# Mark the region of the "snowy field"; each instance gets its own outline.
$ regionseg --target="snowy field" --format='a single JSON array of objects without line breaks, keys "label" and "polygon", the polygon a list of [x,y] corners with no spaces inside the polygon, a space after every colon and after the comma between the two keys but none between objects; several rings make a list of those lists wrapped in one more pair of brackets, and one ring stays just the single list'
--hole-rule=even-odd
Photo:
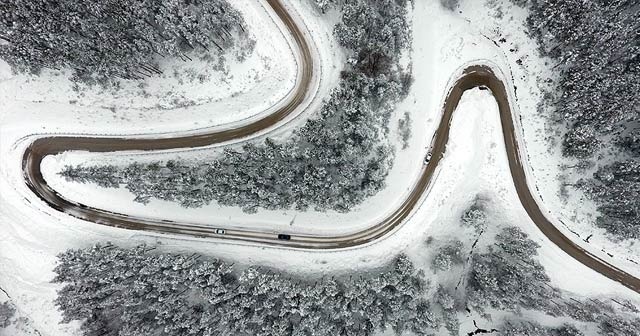
[{"label": "snowy field", "polygon": [[[0,99],[10,102],[0,108],[0,157],[3,162],[0,181],[0,286],[9,293],[23,315],[31,317],[33,327],[43,335],[79,335],[77,324],[59,325],[60,315],[53,304],[57,285],[50,284],[56,254],[69,248],[86,246],[110,240],[129,247],[144,242],[161,245],[163,250],[199,252],[245,263],[258,263],[312,276],[324,272],[348,272],[355,268],[364,269],[386,263],[398,252],[405,251],[417,261],[425,261],[429,252],[424,243],[428,236],[442,237],[454,234],[450,230],[478,193],[490,198],[496,221],[519,226],[541,245],[540,259],[556,286],[580,294],[618,295],[640,300],[640,296],[579,264],[546,239],[529,219],[519,203],[510,175],[495,102],[487,91],[473,90],[465,94],[453,118],[447,151],[428,194],[411,219],[385,238],[367,245],[338,251],[303,251],[181,237],[161,236],[106,227],[80,221],[46,208],[22,183],[19,162],[25,143],[18,140],[31,134],[58,132],[89,133],[125,133],[178,132],[194,128],[216,126],[210,122],[225,119],[222,115],[215,117],[189,109],[189,114],[158,111],[156,117],[120,108],[108,112],[68,103],[63,85],[48,93],[37,88],[47,84],[9,77],[4,69],[0,90]],[[399,149],[385,189],[348,214],[282,211],[262,211],[248,216],[237,209],[213,205],[199,209],[185,210],[169,203],[154,201],[147,206],[129,203],[133,196],[124,191],[108,191],[94,186],[66,183],[54,174],[64,165],[77,162],[102,163],[141,160],[141,155],[92,155],[85,153],[70,153],[45,160],[47,182],[67,196],[102,208],[145,216],[204,222],[222,226],[319,233],[343,233],[363,228],[383,217],[399,204],[416,178],[439,118],[446,89],[452,77],[470,62],[496,64],[518,89],[516,95],[532,171],[547,208],[568,223],[579,206],[575,203],[565,205],[558,196],[559,156],[547,153],[543,120],[535,110],[540,91],[531,73],[549,73],[549,68],[536,55],[535,46],[523,33],[524,12],[504,6],[505,16],[497,19],[495,3],[464,1],[459,14],[441,9],[437,1],[416,1],[413,16],[414,46],[412,52],[414,84],[408,98],[398,108],[390,126],[392,139],[396,139],[396,123],[408,110],[412,119],[412,137],[406,150]],[[230,73],[235,79],[229,81],[229,90],[217,88],[209,93],[213,103],[237,112],[223,115],[246,118],[277,102],[293,85],[295,78],[295,58],[264,6],[241,0],[237,5],[241,9],[257,43],[255,52],[271,61],[248,60]],[[322,70],[317,86],[319,98],[335,84],[344,56],[338,52],[331,35],[332,15],[320,17],[305,3],[291,2],[307,26],[318,49]],[[622,253],[640,254],[637,249],[615,246],[595,238],[585,246],[595,253],[604,247],[615,256],[611,262],[638,275],[640,268],[622,258]],[[204,157],[215,154],[218,149],[145,154],[143,160]],[[286,137],[291,128],[304,122],[306,116],[302,115],[276,131],[276,136]],[[261,97],[252,90],[262,86],[270,95]],[[261,74],[247,82],[240,79],[243,74]],[[105,104],[87,96],[83,104]],[[110,103],[126,106],[127,102],[115,97]],[[320,100],[314,99],[309,106],[318,106]],[[230,119],[219,122],[227,124],[239,121]],[[522,66],[516,65],[516,59],[522,59]]]}]

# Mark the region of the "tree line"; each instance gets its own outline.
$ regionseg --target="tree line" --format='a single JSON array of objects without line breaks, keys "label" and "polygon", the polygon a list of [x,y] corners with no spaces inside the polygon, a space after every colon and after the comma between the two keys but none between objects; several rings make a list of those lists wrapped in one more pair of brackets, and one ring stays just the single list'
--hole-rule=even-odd
[{"label": "tree line", "polygon": [[60,70],[64,68],[72,68],[74,80],[92,83],[96,81],[104,83],[118,79],[141,79],[162,73],[157,59],[170,58],[190,60],[194,51],[218,55],[233,47],[237,38],[247,38],[244,21],[240,13],[225,0],[136,0],[64,1],[7,0],[0,2],[0,39],[8,42],[0,44],[0,57],[9,63],[16,72],[38,73],[44,68]]}]

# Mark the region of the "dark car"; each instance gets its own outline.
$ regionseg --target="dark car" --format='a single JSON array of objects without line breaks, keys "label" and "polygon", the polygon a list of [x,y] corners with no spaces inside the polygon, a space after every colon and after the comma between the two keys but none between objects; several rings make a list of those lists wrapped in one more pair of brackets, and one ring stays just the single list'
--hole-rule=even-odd
[{"label": "dark car", "polygon": [[290,240],[291,238],[291,236],[287,234],[278,234],[278,239],[283,240]]}]

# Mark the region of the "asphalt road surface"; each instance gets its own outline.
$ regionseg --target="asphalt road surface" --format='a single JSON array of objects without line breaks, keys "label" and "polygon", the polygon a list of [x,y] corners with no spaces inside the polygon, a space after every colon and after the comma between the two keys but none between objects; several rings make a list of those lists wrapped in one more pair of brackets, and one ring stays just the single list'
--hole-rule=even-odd
[{"label": "asphalt road surface", "polygon": [[497,100],[511,174],[520,201],[534,223],[553,243],[576,260],[599,273],[640,293],[640,280],[608,263],[578,246],[563,234],[547,219],[536,202],[528,186],[519,151],[507,92],[505,86],[488,66],[469,66],[450,89],[444,104],[442,116],[431,149],[432,159],[423,166],[419,180],[414,184],[408,197],[388,217],[358,232],[341,236],[292,235],[288,240],[278,239],[278,232],[227,229],[225,234],[217,234],[214,226],[137,217],[90,207],[64,198],[51,188],[44,179],[40,170],[41,163],[44,157],[67,151],[109,152],[127,150],[156,150],[205,146],[245,137],[275,125],[292,113],[309,94],[313,68],[313,61],[307,40],[279,0],[267,0],[292,35],[302,57],[296,86],[284,106],[273,113],[255,122],[232,129],[216,132],[171,138],[103,138],[81,137],[46,137],[35,140],[26,150],[23,157],[23,174],[26,183],[31,190],[52,208],[78,218],[98,224],[128,229],[162,233],[188,235],[198,237],[213,237],[224,240],[255,242],[267,245],[306,249],[336,249],[360,245],[380,239],[405,222],[428,189],[437,166],[444,154],[449,136],[451,119],[464,91],[478,87],[489,89]]}]

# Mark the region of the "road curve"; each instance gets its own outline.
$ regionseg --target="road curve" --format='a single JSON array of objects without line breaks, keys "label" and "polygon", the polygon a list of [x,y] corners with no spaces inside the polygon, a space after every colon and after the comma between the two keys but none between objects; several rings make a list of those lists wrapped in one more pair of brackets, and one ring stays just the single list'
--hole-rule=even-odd
[{"label": "road curve", "polygon": [[40,170],[41,163],[44,157],[67,151],[109,152],[127,150],[157,150],[205,146],[245,137],[278,123],[288,115],[306,98],[311,82],[313,65],[309,46],[300,30],[278,0],[267,0],[290,31],[303,56],[300,84],[292,99],[282,108],[258,121],[238,128],[211,133],[172,138],[142,139],[75,137],[49,137],[37,139],[28,146],[23,157],[23,176],[28,187],[52,208],[78,218],[98,224],[128,229],[173,234],[181,234],[199,237],[213,237],[226,240],[234,240],[305,249],[337,249],[365,244],[381,238],[404,223],[428,189],[437,167],[445,152],[452,116],[465,90],[480,87],[490,89],[497,102],[511,174],[520,201],[530,217],[546,237],[566,253],[586,266],[640,293],[640,280],[610,264],[580,247],[563,234],[545,217],[528,186],[518,145],[508,93],[503,82],[498,78],[490,67],[482,65],[469,66],[449,89],[443,107],[443,112],[431,150],[433,156],[430,162],[423,166],[420,176],[408,196],[398,208],[380,222],[374,223],[361,231],[341,236],[293,235],[290,240],[279,240],[276,233],[228,229],[224,235],[216,234],[216,229],[207,225],[141,218],[90,207],[64,198],[51,188],[44,179]]}]

